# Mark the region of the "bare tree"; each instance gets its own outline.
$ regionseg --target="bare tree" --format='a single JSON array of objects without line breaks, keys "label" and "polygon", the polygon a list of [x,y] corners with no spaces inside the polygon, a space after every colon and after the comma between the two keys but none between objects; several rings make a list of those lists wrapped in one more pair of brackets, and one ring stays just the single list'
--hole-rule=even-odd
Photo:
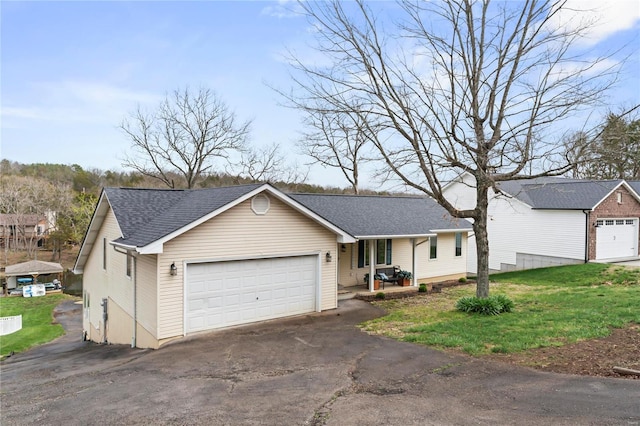
[{"label": "bare tree", "polygon": [[315,105],[311,108],[306,108],[307,114],[304,123],[313,130],[303,133],[303,137],[298,144],[303,154],[307,155],[325,167],[337,168],[347,180],[355,194],[359,193],[360,166],[369,161],[369,137],[364,133],[368,130],[362,120],[366,119],[366,115],[337,112]]},{"label": "bare tree", "polygon": [[[147,114],[138,107],[137,111],[123,121],[120,127],[131,139],[134,154],[126,158],[123,164],[145,175],[158,179],[171,188],[182,186],[192,189],[202,175],[213,167],[213,159],[228,159],[230,153],[243,148],[249,133],[250,122],[238,123],[235,115],[211,90],[202,88],[193,93],[188,88],[182,91],[177,90],[163,100],[154,113]],[[184,181],[177,184],[171,176],[170,171],[180,175]]]},{"label": "bare tree", "polygon": [[[269,146],[259,147],[250,147],[242,151],[239,163],[232,167],[240,170],[239,177],[247,178],[253,182],[282,182],[286,184],[298,184],[306,181],[308,173],[303,173],[296,164],[289,164],[284,154],[282,154],[280,145],[276,143]],[[227,170],[227,174],[234,175],[233,170]]]},{"label": "bare tree", "polygon": [[[294,55],[291,59],[294,88],[284,96],[294,105],[311,112],[320,104],[338,114],[347,112],[361,118],[367,136],[379,154],[384,169],[404,184],[433,198],[455,217],[472,219],[477,243],[477,297],[487,297],[489,293],[487,215],[489,191],[500,181],[562,174],[570,169],[569,163],[553,166],[548,160],[562,154],[562,145],[550,130],[565,119],[573,117],[583,108],[596,105],[616,79],[618,68],[601,57],[583,58],[572,49],[576,42],[591,25],[558,25],[555,20],[563,10],[565,1],[527,0],[516,2],[497,2],[464,0],[400,2],[398,7],[403,16],[392,22],[361,0],[353,2],[299,2],[315,30],[318,50],[328,58],[331,66],[311,64]],[[466,171],[475,177],[476,204],[473,209],[459,209],[444,195],[443,186],[455,176]],[[525,177],[522,172],[535,171]]]}]

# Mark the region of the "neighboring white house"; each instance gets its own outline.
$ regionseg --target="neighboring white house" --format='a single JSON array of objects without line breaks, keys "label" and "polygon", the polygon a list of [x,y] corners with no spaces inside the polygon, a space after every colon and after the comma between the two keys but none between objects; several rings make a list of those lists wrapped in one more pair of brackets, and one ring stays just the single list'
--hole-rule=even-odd
[{"label": "neighboring white house", "polygon": [[[639,240],[640,196],[634,187],[637,183],[620,180],[599,181],[546,177],[529,180],[516,180],[500,182],[497,186],[501,193],[491,190],[488,211],[489,265],[491,271],[504,271],[614,259],[637,259],[639,255]],[[472,175],[464,173],[445,188],[445,197],[458,208],[466,209],[475,207],[475,180]],[[477,265],[475,238],[470,233],[467,271],[475,274]]]},{"label": "neighboring white house", "polygon": [[195,190],[174,190],[111,188],[103,190],[76,261],[75,272],[83,273],[84,333],[89,340],[155,348],[170,340],[192,333],[242,324],[337,308],[338,283],[345,286],[364,285],[364,273],[374,274],[379,267],[397,266],[414,273],[413,284],[456,278],[465,275],[467,233],[471,223],[454,219],[431,199],[418,197],[388,197],[297,194],[284,194],[267,183],[223,188]]}]

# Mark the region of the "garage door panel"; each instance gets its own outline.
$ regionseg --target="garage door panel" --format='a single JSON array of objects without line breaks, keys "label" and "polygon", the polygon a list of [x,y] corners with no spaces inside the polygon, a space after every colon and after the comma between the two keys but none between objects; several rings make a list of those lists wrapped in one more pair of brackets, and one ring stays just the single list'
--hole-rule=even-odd
[{"label": "garage door panel", "polygon": [[210,329],[315,311],[315,299],[317,284],[317,256],[302,256],[298,257],[263,259],[195,264],[188,265],[188,276],[186,305],[186,332]]},{"label": "garage door panel", "polygon": [[638,219],[603,219],[597,221],[596,236],[596,259],[605,259],[616,258],[633,257],[637,256],[638,226]]}]

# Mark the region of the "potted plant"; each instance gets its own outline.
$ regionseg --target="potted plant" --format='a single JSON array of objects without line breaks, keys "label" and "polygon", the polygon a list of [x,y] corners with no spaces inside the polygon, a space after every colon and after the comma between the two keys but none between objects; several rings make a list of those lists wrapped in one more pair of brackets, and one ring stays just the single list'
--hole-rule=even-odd
[{"label": "potted plant", "polygon": [[411,272],[404,270],[400,270],[397,275],[398,279],[398,284],[402,286],[408,286],[411,284],[411,280],[413,276]]},{"label": "potted plant", "polygon": [[[375,273],[374,278],[374,290],[378,290],[380,288],[381,280],[379,275]],[[369,275],[367,272],[364,277],[365,282],[368,288],[369,285]]]}]

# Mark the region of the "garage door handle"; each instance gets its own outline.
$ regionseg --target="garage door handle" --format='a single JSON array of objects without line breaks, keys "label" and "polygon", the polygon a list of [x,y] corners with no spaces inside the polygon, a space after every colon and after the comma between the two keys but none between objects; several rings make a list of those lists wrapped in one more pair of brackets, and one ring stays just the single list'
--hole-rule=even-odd
[{"label": "garage door handle", "polygon": [[257,300],[260,298],[256,297],[256,301]]}]

